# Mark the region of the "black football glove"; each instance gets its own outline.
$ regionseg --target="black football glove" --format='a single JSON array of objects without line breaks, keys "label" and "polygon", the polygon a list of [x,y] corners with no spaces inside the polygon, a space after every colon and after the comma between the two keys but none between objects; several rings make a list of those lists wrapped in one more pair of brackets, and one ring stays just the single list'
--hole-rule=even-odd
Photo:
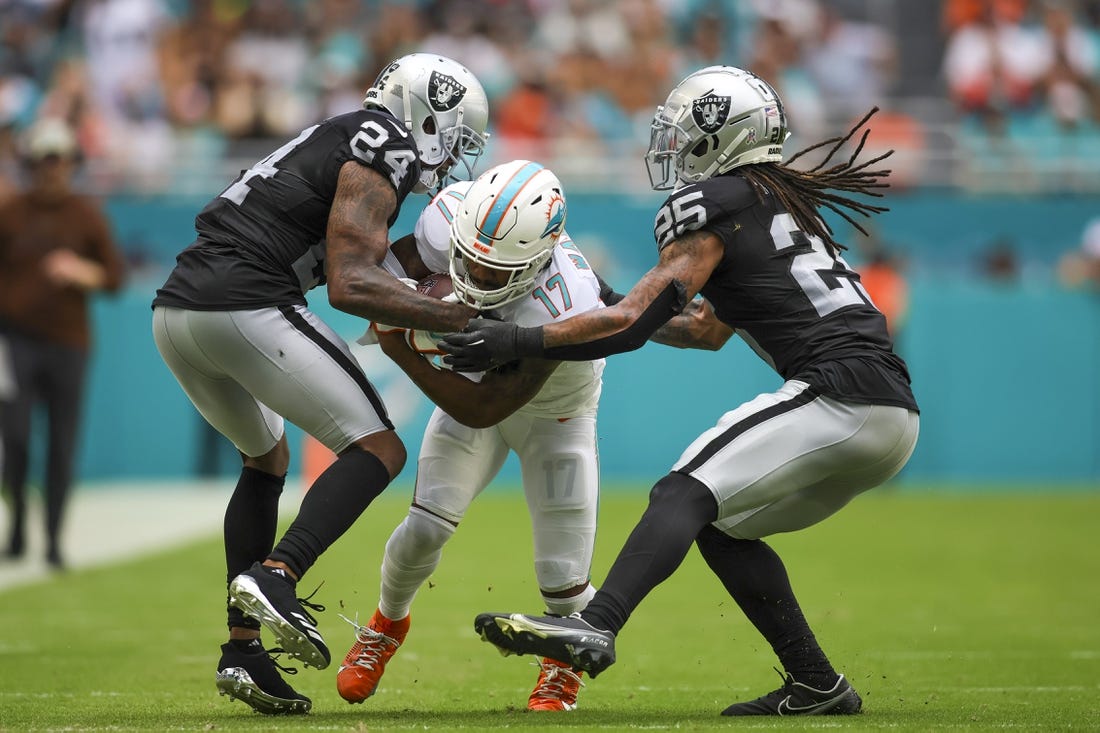
[{"label": "black football glove", "polygon": [[437,346],[446,354],[442,362],[457,372],[480,372],[515,360],[522,357],[540,357],[543,350],[542,327],[524,328],[513,323],[481,318],[472,319],[462,333],[446,334]]}]

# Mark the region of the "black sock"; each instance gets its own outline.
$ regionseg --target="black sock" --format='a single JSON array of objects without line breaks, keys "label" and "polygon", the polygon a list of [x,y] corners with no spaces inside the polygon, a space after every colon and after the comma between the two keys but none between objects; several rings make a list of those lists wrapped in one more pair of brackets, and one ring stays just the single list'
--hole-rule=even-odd
[{"label": "black sock", "polygon": [[259,638],[252,639],[230,639],[228,642],[242,652],[252,654],[263,652],[264,648]]},{"label": "black sock", "polygon": [[[243,467],[238,482],[227,506],[223,526],[223,532],[227,573],[227,583],[254,563],[266,559],[273,547],[277,528],[279,499],[285,484],[285,476],[277,476],[249,467]],[[261,628],[259,622],[243,614],[240,610],[229,606],[227,600],[228,614],[228,626],[255,629]]]},{"label": "black sock", "polygon": [[780,557],[763,540],[741,540],[733,538],[713,527],[706,527],[696,541],[706,562],[748,618],[769,643],[786,671],[797,681],[818,689],[829,689],[836,682],[837,675],[815,638],[793,593],[786,570]]},{"label": "black sock", "polygon": [[369,505],[389,485],[390,477],[385,465],[375,456],[358,448],[351,448],[344,452],[317,479],[306,494],[296,519],[270,555],[270,559],[284,562],[299,579],[315,562],[318,556],[347,531]]},{"label": "black sock", "polygon": [[717,518],[717,504],[712,493],[705,485],[687,475],[673,472],[661,479],[651,491],[647,508],[621,550],[611,569],[593,599],[582,613],[582,618],[594,626],[617,634],[641,600],[656,586],[671,575],[682,562],[701,529]]}]

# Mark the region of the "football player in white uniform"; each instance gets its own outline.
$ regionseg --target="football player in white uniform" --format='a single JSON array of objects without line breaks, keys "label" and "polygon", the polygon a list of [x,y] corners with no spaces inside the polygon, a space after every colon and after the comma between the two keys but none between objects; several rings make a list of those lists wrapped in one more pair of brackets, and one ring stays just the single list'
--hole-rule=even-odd
[{"label": "football player in white uniform", "polygon": [[[597,520],[598,484],[596,417],[604,360],[566,362],[527,360],[481,374],[467,375],[439,369],[410,346],[404,332],[388,331],[377,336],[382,348],[436,404],[420,449],[414,498],[407,516],[387,541],[378,608],[365,626],[356,625],[356,638],[336,677],[339,694],[351,703],[361,703],[374,693],[387,663],[408,633],[410,608],[418,590],[439,564],[443,547],[455,531],[470,504],[496,476],[511,450],[518,455],[533,528],[535,572],[547,612],[565,616],[582,609],[595,593],[589,578]],[[457,299],[495,317],[534,327],[601,307],[599,281],[564,229],[566,205],[557,176],[537,163],[517,159],[489,170],[472,183],[457,183],[443,190],[422,213],[414,230],[418,253],[428,271],[450,271]],[[562,663],[543,659],[537,684],[527,703],[531,710],[573,710],[581,675]]]}]

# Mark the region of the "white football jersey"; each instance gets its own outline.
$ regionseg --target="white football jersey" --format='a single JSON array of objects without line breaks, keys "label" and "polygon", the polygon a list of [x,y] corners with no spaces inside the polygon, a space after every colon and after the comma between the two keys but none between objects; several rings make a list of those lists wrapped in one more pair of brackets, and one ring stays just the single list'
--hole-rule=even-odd
[{"label": "white football jersey", "polygon": [[[525,327],[544,325],[604,306],[599,298],[600,286],[587,261],[564,230],[550,262],[537,278],[536,286],[529,295],[495,309],[493,315]],[[518,411],[544,417],[563,418],[595,413],[602,387],[603,359],[584,362],[561,362],[539,393]],[[429,269],[439,272],[448,272],[450,225],[459,204],[473,183],[464,181],[448,186],[435,196],[419,217],[414,230],[418,252]]]}]

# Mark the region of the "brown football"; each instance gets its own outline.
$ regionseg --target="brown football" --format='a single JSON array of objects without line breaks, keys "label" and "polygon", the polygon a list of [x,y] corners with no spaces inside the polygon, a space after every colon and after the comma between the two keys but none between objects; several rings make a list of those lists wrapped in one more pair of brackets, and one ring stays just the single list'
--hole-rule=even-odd
[{"label": "brown football", "polygon": [[431,297],[441,299],[449,295],[453,292],[453,286],[449,274],[445,273],[433,273],[420,280],[417,285],[417,290],[422,293]]}]

